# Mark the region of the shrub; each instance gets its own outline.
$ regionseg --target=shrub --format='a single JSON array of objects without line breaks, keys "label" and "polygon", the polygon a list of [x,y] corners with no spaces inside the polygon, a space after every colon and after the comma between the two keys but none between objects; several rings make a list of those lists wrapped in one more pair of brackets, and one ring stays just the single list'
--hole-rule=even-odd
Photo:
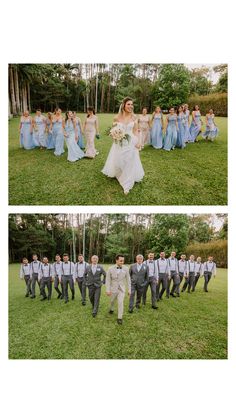
[{"label": "shrub", "polygon": [[188,100],[189,107],[190,111],[194,108],[195,105],[199,105],[201,113],[201,114],[205,115],[209,110],[211,107],[214,111],[215,116],[227,116],[228,114],[227,103],[227,93],[214,93],[216,94],[212,94],[204,96],[195,95],[190,97]]},{"label": "shrub", "polygon": [[193,243],[188,245],[186,249],[186,254],[188,258],[192,253],[196,257],[200,256],[204,262],[205,261],[207,260],[208,256],[213,256],[216,263],[218,267],[223,268],[227,268],[227,244],[228,244],[227,240],[219,240],[215,241],[211,241],[207,243]]}]

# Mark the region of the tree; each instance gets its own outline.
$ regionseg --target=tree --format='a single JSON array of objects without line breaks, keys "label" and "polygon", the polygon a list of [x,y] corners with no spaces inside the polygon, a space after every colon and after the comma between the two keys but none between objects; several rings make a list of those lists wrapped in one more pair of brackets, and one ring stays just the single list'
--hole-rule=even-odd
[{"label": "tree", "polygon": [[188,69],[182,64],[163,64],[159,66],[158,80],[153,84],[152,95],[153,101],[155,106],[158,105],[164,109],[168,109],[172,106],[177,106],[181,104],[186,102],[190,92],[190,73]]}]

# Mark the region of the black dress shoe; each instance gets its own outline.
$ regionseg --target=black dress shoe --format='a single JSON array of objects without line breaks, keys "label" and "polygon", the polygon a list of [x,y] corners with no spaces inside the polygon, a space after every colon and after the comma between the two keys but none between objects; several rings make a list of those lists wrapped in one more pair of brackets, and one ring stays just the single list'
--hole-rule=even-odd
[{"label": "black dress shoe", "polygon": [[122,319],[117,319],[117,323],[120,325],[122,325],[123,322]]},{"label": "black dress shoe", "polygon": [[86,302],[82,302],[82,305],[85,306],[86,304]]},{"label": "black dress shoe", "polygon": [[61,294],[59,294],[57,298],[57,299],[61,299]]},{"label": "black dress shoe", "polygon": [[176,298],[176,297],[172,292],[170,295],[175,298]]},{"label": "black dress shoe", "polygon": [[175,295],[178,297],[180,297],[180,294]]},{"label": "black dress shoe", "polygon": [[29,297],[29,294],[25,294],[25,297]]},{"label": "black dress shoe", "polygon": [[153,309],[158,309],[158,307],[156,306],[152,306]]},{"label": "black dress shoe", "polygon": [[115,312],[113,310],[109,310],[109,314],[113,314]]},{"label": "black dress shoe", "polygon": [[47,297],[43,297],[40,301],[43,301],[47,299]]},{"label": "black dress shoe", "polygon": [[32,294],[30,298],[33,299],[37,297],[34,296]]},{"label": "black dress shoe", "polygon": [[129,309],[128,311],[129,313],[133,313],[133,309]]},{"label": "black dress shoe", "polygon": [[69,300],[65,300],[65,304],[69,302]]},{"label": "black dress shoe", "polygon": [[72,294],[72,300],[76,299],[75,298],[74,294],[73,296]]},{"label": "black dress shoe", "polygon": [[63,301],[64,297],[61,293],[60,298],[61,299],[62,299]]},{"label": "black dress shoe", "polygon": [[97,313],[92,313],[92,317],[95,318],[97,315]]},{"label": "black dress shoe", "polygon": [[140,305],[136,305],[136,308],[139,309],[140,309]]}]

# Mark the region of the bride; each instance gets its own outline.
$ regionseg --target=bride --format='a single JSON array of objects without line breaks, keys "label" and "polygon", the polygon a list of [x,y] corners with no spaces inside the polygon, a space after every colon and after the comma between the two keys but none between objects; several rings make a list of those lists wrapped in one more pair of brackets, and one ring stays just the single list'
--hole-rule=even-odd
[{"label": "bride", "polygon": [[104,167],[101,172],[109,177],[116,177],[123,189],[125,194],[128,194],[133,187],[135,182],[139,182],[143,179],[144,171],[140,160],[139,151],[140,147],[137,135],[138,130],[136,118],[133,112],[133,102],[131,98],[125,97],[121,103],[118,115],[114,119],[113,125],[122,130],[128,135],[130,141],[122,141],[122,144],[114,140],[111,148]]}]

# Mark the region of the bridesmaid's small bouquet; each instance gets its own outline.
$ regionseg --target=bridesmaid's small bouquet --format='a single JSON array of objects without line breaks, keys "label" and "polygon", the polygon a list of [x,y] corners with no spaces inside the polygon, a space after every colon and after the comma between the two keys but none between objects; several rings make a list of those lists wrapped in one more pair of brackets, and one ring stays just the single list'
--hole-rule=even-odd
[{"label": "bridesmaid's small bouquet", "polygon": [[109,135],[113,140],[115,143],[120,145],[121,146],[128,142],[129,144],[130,139],[130,135],[126,133],[125,132],[122,127],[118,126],[115,126],[110,130]]}]

